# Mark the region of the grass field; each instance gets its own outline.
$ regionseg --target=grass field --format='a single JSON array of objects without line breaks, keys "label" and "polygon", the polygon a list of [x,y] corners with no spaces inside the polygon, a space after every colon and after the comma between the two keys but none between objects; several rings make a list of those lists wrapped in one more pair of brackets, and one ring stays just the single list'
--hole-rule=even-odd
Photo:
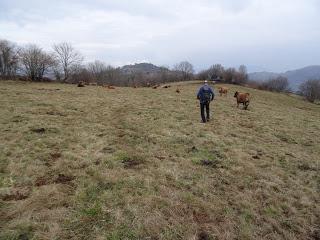
[{"label": "grass field", "polygon": [[[212,119],[208,124],[200,124],[199,107],[195,95],[199,85],[195,83],[181,84],[181,94],[176,93],[174,87],[168,89],[130,88],[119,88],[111,90],[95,86],[78,88],[74,85],[30,83],[3,81],[0,85],[0,239],[234,239],[320,239],[320,179],[319,170],[320,148],[320,106],[308,103],[294,96],[267,92],[235,86],[228,86],[232,92],[226,97],[217,96],[211,105]],[[254,96],[247,111],[237,108],[233,94],[235,90],[250,92]]]}]

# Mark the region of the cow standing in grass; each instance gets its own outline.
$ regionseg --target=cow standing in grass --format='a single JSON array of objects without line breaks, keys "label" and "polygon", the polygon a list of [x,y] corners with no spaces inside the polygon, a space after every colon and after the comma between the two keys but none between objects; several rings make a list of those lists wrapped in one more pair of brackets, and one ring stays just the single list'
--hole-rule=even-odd
[{"label": "cow standing in grass", "polygon": [[228,88],[224,87],[220,87],[219,90],[220,96],[224,95],[227,96],[228,90]]},{"label": "cow standing in grass", "polygon": [[[205,123],[209,121],[210,119],[210,111],[209,107],[210,103],[214,98],[214,93],[213,89],[209,86],[207,81],[205,81],[204,84],[199,90],[197,94],[197,99],[201,100],[200,101],[200,105],[201,113],[202,123]],[[204,112],[206,108],[206,117],[205,114]]]},{"label": "cow standing in grass", "polygon": [[240,103],[244,104],[243,105],[243,108],[246,109],[247,109],[250,102],[250,94],[248,93],[241,93],[237,91],[236,91],[234,95],[235,99],[236,97],[237,102],[237,106],[238,108]]}]

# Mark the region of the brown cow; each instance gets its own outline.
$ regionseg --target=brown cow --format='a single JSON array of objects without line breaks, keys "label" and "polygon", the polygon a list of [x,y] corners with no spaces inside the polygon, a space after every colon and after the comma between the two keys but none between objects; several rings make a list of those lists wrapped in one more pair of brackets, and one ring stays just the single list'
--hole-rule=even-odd
[{"label": "brown cow", "polygon": [[110,85],[108,85],[107,88],[110,89],[114,89],[116,88]]},{"label": "brown cow", "polygon": [[180,93],[180,89],[178,87],[176,90],[176,93]]},{"label": "brown cow", "polygon": [[83,81],[81,81],[76,85],[79,87],[85,87],[85,85]]},{"label": "brown cow", "polygon": [[225,87],[221,87],[220,86],[219,91],[221,97],[224,93],[225,96],[227,96],[228,90],[229,89]]},{"label": "brown cow", "polygon": [[246,109],[247,109],[248,106],[250,102],[250,94],[248,93],[241,93],[237,91],[236,91],[234,95],[235,99],[236,97],[237,102],[237,106],[238,108],[240,103],[244,104],[243,105],[243,108]]}]

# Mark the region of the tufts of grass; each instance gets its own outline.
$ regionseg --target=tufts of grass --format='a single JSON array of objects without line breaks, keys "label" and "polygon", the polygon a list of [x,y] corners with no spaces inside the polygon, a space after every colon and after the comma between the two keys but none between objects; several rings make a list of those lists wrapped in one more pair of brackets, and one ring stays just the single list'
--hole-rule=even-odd
[{"label": "tufts of grass", "polygon": [[191,149],[193,157],[192,160],[193,163],[199,165],[215,168],[222,168],[226,166],[226,157],[222,150],[215,149],[213,150],[208,150],[204,149],[200,150]]},{"label": "tufts of grass", "polygon": [[145,157],[141,155],[124,152],[122,152],[118,154],[117,159],[122,164],[124,168],[128,169],[137,168],[146,163]]},{"label": "tufts of grass", "polygon": [[32,239],[34,236],[33,231],[34,233],[34,226],[33,226],[26,222],[27,223],[20,223],[16,225],[15,225],[14,229],[5,229],[4,231],[0,232],[0,239],[7,240],[23,240]]}]

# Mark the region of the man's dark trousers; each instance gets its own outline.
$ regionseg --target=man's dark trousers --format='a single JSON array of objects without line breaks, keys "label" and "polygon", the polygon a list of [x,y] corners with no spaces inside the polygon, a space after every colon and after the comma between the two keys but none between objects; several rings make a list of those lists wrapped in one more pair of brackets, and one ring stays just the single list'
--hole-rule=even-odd
[{"label": "man's dark trousers", "polygon": [[[202,102],[201,104],[200,102],[201,114],[202,122],[206,122],[209,121],[210,118],[209,107],[210,102]],[[206,118],[205,116],[205,112],[204,112],[206,109]]]}]

